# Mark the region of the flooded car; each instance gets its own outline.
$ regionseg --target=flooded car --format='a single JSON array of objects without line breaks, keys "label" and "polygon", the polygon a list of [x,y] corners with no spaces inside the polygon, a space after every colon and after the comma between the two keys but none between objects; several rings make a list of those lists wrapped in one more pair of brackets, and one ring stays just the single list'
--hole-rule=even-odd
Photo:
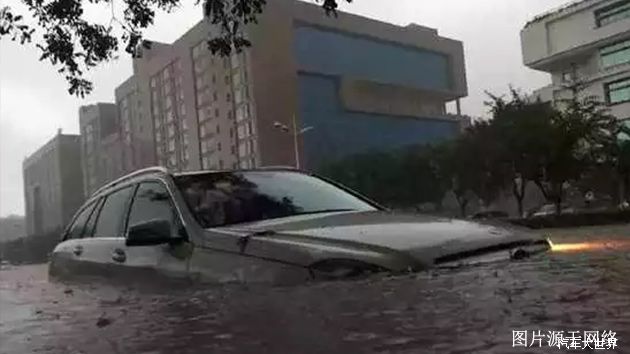
[{"label": "flooded car", "polygon": [[154,279],[160,277],[205,283],[245,282],[252,283],[293,284],[316,280],[344,279],[382,272],[398,273],[496,260],[520,259],[549,250],[550,246],[546,238],[525,231],[492,224],[428,216],[395,214],[355,192],[324,178],[294,170],[282,168],[235,171],[172,173],[162,168],[149,168],[131,174],[102,187],[78,211],[51,255],[49,270],[51,277],[102,276],[112,279]]}]

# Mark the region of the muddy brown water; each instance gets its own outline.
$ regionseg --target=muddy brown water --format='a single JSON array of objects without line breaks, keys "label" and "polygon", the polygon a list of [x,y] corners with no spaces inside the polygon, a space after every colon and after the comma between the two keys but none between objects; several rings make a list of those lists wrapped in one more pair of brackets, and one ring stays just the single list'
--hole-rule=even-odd
[{"label": "muddy brown water", "polygon": [[609,245],[604,247],[579,247],[575,250],[515,263],[498,263],[456,270],[439,270],[395,278],[375,278],[360,281],[325,283],[279,288],[235,286],[222,286],[192,289],[175,288],[146,290],[109,285],[105,283],[65,284],[48,282],[45,265],[3,267],[0,271],[0,353],[370,353],[542,353],[567,351],[549,348],[545,339],[542,348],[513,348],[512,330],[571,331],[615,331],[618,349],[598,352],[630,352],[630,249],[625,242],[630,240],[630,226],[555,231],[551,238],[557,243]]}]

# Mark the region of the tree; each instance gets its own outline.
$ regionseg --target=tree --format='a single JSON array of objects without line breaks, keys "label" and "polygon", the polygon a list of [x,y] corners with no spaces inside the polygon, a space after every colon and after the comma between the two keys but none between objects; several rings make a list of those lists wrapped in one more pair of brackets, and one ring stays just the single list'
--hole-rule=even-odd
[{"label": "tree", "polygon": [[471,155],[467,149],[466,141],[462,136],[458,140],[444,143],[436,147],[434,157],[437,168],[437,176],[444,184],[447,190],[451,190],[455,196],[460,208],[460,214],[463,218],[467,213],[467,208],[470,202],[470,194],[472,189],[474,189],[473,185],[477,179],[478,173],[471,168],[474,164],[475,157]]},{"label": "tree", "polygon": [[608,113],[606,106],[595,97],[586,97],[579,100],[575,94],[571,99],[562,101],[562,108],[553,117],[551,124],[549,147],[542,159],[540,179],[534,180],[547,199],[555,203],[558,214],[561,210],[561,205],[564,195],[564,188],[567,184],[579,180],[592,167],[604,163],[611,154],[611,150],[617,143],[617,134],[619,127],[617,119]]},{"label": "tree", "polygon": [[387,152],[375,151],[351,156],[341,160],[326,164],[319,170],[321,174],[337,181],[391,207],[413,208],[422,203],[433,203],[439,206],[448,186],[440,180],[434,157],[435,148],[430,146],[420,146],[411,146]]},{"label": "tree", "polygon": [[[8,6],[0,7],[0,38],[9,38],[23,45],[32,42],[37,35],[35,43],[41,54],[40,60],[48,60],[65,78],[69,86],[68,93],[83,97],[91,92],[93,87],[92,83],[84,78],[85,72],[100,64],[111,60],[115,57],[121,43],[125,46],[125,51],[134,57],[140,56],[143,48],[150,48],[151,42],[143,40],[143,31],[153,24],[156,11],[176,11],[182,0],[126,0],[122,1],[110,0],[22,0],[30,16],[38,22],[36,26],[30,25],[25,19],[25,14],[18,13]],[[245,26],[256,22],[258,17],[264,10],[267,0],[204,0],[202,4],[204,16],[212,25],[208,40],[208,48],[212,53],[227,56],[233,51],[239,52],[244,48],[251,45],[243,30]],[[107,21],[99,23],[86,18],[84,11],[87,4],[102,7],[101,12],[111,14]],[[327,15],[335,15],[339,2],[352,0],[312,0],[320,4]],[[122,6],[123,18],[116,17],[115,6]],[[196,5],[200,4],[202,0],[196,0]]]},{"label": "tree", "polygon": [[511,96],[509,100],[490,94],[491,101],[485,103],[490,107],[494,132],[493,140],[501,147],[498,157],[499,161],[495,166],[501,170],[500,174],[505,180],[505,185],[510,185],[517,204],[519,215],[523,215],[523,201],[527,184],[532,181],[541,180],[541,162],[543,157],[550,148],[552,132],[551,121],[556,112],[550,104],[539,101],[530,101],[516,90],[511,87],[510,92]]}]

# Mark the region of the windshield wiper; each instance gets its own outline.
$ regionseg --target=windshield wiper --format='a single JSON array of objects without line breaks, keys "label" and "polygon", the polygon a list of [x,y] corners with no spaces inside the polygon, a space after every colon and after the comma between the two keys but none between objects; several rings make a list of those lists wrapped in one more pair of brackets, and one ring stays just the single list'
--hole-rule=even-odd
[{"label": "windshield wiper", "polygon": [[326,213],[339,212],[343,212],[358,211],[354,209],[325,209],[323,210],[309,211],[293,213],[289,216],[303,215],[314,214]]}]

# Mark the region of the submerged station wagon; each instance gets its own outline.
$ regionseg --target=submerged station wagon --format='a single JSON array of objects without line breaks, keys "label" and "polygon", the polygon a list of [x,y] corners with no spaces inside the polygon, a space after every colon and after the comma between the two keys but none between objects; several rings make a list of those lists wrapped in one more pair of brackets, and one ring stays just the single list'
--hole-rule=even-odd
[{"label": "submerged station wagon", "polygon": [[49,268],[51,277],[94,276],[140,280],[156,280],[156,276],[209,283],[246,282],[284,284],[323,279],[345,279],[377,272],[398,273],[487,261],[519,259],[549,250],[549,240],[529,232],[490,224],[422,215],[397,214],[332,181],[290,168],[276,168],[236,171],[210,171],[171,173],[163,168],[156,167],[137,171],[99,189],[77,212],[51,256]]}]

